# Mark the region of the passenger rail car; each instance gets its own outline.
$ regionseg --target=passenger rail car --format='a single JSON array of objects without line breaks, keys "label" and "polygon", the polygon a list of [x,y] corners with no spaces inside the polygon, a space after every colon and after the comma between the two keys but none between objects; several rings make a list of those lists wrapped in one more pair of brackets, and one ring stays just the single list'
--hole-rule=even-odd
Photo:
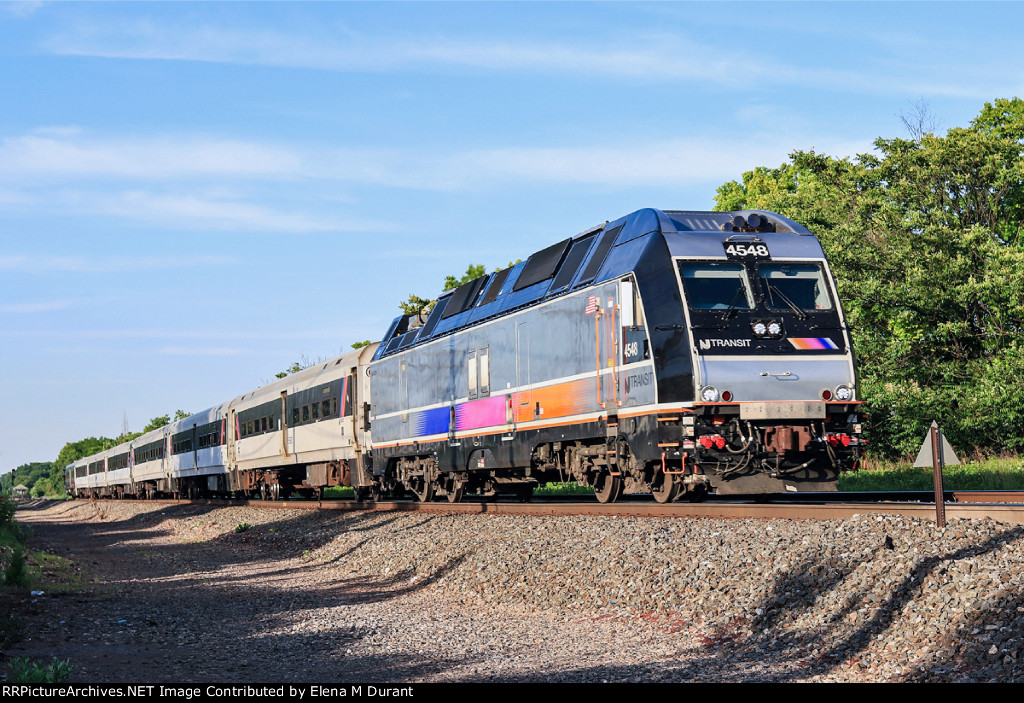
[{"label": "passenger rail car", "polygon": [[[839,471],[855,467],[862,445],[855,370],[848,332],[827,261],[816,237],[795,222],[770,212],[684,212],[647,209],[565,239],[506,269],[479,278],[441,296],[429,314],[397,317],[379,343],[263,387],[163,430],[164,456],[157,457],[159,440],[149,436],[90,459],[107,462],[102,477],[94,479],[90,463],[68,468],[78,494],[229,492],[274,497],[336,485],[353,485],[359,498],[412,494],[422,501],[441,496],[456,502],[466,494],[528,496],[539,482],[566,481],[592,486],[599,501],[612,502],[623,493],[651,493],[656,500],[699,499],[708,493],[751,493],[834,489]],[[159,460],[163,478],[151,483],[140,471]]]}]

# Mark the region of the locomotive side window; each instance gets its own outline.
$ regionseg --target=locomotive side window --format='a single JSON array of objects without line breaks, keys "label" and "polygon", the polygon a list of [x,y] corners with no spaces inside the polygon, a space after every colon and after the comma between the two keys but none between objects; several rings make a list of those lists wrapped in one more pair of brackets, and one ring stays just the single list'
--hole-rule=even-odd
[{"label": "locomotive side window", "polygon": [[478,395],[478,383],[477,354],[475,350],[468,353],[467,358],[467,363],[468,397],[470,400],[475,399]]},{"label": "locomotive side window", "polygon": [[703,310],[750,309],[755,305],[746,269],[742,264],[706,262],[692,262],[680,261],[679,266],[688,303],[691,308]]},{"label": "locomotive side window", "polygon": [[832,305],[821,268],[812,264],[762,264],[759,268],[767,304],[770,309],[785,310],[790,309],[790,303],[802,310],[832,310]]},{"label": "locomotive side window", "polygon": [[489,395],[489,347],[485,347],[479,351],[479,390],[480,396],[485,396]]}]

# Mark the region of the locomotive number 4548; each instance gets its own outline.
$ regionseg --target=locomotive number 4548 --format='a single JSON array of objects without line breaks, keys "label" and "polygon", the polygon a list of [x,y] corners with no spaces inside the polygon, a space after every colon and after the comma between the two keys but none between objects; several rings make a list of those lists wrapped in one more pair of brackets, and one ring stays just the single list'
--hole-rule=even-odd
[{"label": "locomotive number 4548", "polygon": [[762,243],[737,243],[728,241],[723,243],[726,255],[731,258],[751,258],[766,259],[771,257],[769,250],[766,244]]}]

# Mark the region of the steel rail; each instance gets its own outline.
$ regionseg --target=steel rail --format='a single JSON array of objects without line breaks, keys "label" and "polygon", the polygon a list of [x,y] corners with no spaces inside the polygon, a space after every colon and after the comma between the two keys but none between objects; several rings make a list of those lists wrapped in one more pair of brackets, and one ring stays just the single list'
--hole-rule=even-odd
[{"label": "steel rail", "polygon": [[[865,503],[728,503],[720,502],[659,504],[655,503],[533,503],[465,501],[460,503],[387,501],[361,503],[343,500],[273,501],[163,499],[145,503],[222,506],[239,506],[276,509],[310,509],[356,511],[416,512],[435,514],[474,514],[540,516],[561,516],[570,515],[739,519],[787,519],[808,520],[847,519],[858,514],[898,515],[936,521],[935,503],[907,503],[887,502]],[[945,503],[948,518],[988,519],[1011,524],[1024,524],[1024,505],[1007,503],[964,503]]]}]

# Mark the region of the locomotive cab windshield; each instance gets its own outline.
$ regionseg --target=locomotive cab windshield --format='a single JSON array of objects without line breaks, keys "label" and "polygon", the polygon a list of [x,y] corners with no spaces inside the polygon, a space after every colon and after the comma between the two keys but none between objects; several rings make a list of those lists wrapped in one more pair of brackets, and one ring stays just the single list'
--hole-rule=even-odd
[{"label": "locomotive cab windshield", "polygon": [[680,286],[682,311],[691,334],[693,433],[690,458],[703,473],[725,478],[730,490],[760,490],[772,480],[801,485],[803,489],[834,490],[833,475],[854,464],[860,444],[860,423],[853,361],[847,333],[829,269],[817,240],[802,232],[772,232],[739,241],[732,237],[723,241],[711,233],[682,232],[674,258]]},{"label": "locomotive cab windshield", "polygon": [[[692,261],[680,260],[678,264],[688,305],[692,311],[723,310],[730,312],[737,310],[790,311],[802,319],[807,312],[833,311],[832,298],[820,265],[812,263],[779,262],[751,264],[711,261]],[[757,281],[757,291],[755,295],[753,281]]]}]

